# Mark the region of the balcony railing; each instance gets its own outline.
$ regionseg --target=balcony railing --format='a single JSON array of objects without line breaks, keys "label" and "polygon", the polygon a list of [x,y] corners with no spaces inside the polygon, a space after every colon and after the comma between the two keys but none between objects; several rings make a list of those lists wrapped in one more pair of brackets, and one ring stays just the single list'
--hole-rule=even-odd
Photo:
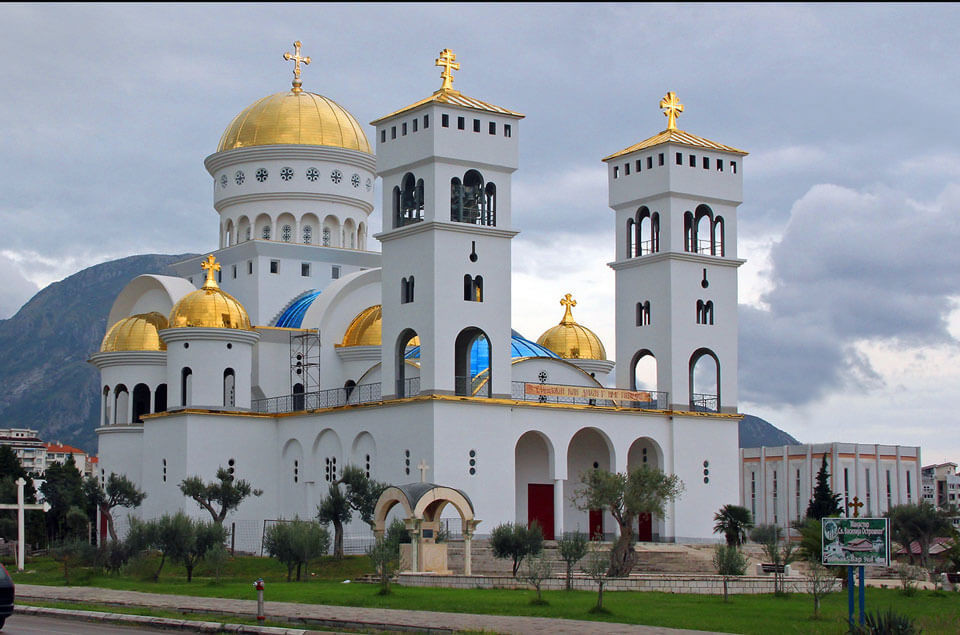
[{"label": "balcony railing", "polygon": [[420,390],[420,377],[414,377],[405,379],[397,380],[397,398],[402,398],[415,396],[419,394]]},{"label": "balcony railing", "polygon": [[526,382],[512,382],[512,398],[517,400],[541,403],[549,403],[596,406],[605,407],[638,408],[666,410],[668,406],[668,391],[639,391],[650,396],[648,400],[639,401],[620,399],[603,399],[584,397],[528,394],[526,390]]},{"label": "balcony railing", "polygon": [[465,376],[455,376],[455,394],[461,396],[468,396],[486,398],[490,398],[490,385],[488,373],[484,372],[473,377]]},{"label": "balcony railing", "polygon": [[690,405],[692,410],[706,412],[719,412],[719,400],[716,394],[691,393]]},{"label": "balcony railing", "polygon": [[381,400],[381,383],[376,383],[358,385],[347,388],[337,388],[318,391],[286,395],[255,400],[251,401],[251,409],[255,412],[267,414],[275,414],[329,408],[379,401]]}]

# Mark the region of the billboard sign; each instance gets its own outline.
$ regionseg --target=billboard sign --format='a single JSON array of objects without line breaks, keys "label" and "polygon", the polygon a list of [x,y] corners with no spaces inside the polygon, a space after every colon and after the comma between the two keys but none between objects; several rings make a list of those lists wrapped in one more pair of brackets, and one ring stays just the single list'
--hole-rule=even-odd
[{"label": "billboard sign", "polygon": [[829,566],[890,566],[890,542],[889,519],[885,518],[823,518],[822,522],[822,564]]}]

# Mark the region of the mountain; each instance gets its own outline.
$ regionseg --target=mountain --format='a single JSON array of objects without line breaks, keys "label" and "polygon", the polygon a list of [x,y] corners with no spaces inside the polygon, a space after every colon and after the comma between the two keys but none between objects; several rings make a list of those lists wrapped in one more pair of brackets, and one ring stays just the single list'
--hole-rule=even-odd
[{"label": "mountain", "polygon": [[[41,290],[11,318],[0,321],[0,384],[6,388],[0,395],[0,427],[24,427],[38,430],[41,438],[70,444],[96,453],[99,404],[99,372],[85,360],[98,349],[107,327],[106,320],[113,301],[125,285],[136,276],[146,273],[176,275],[169,266],[195,254],[165,255],[152,254],[133,256],[92,266]],[[759,417],[746,414],[740,424],[740,448],[799,443],[796,439]]]},{"label": "mountain", "polygon": [[95,453],[99,405],[99,373],[86,359],[98,349],[107,327],[106,321],[113,301],[125,285],[136,276],[147,273],[175,275],[169,265],[192,256],[192,254],[170,255],[151,254],[133,256],[92,266],[41,290],[11,318],[0,321],[0,384],[4,389],[0,394],[0,427],[24,427],[38,430],[41,438],[50,441],[57,440]]},{"label": "mountain", "polygon": [[800,442],[784,431],[774,426],[762,418],[753,415],[745,414],[739,425],[739,447],[748,448],[767,446],[796,445]]}]

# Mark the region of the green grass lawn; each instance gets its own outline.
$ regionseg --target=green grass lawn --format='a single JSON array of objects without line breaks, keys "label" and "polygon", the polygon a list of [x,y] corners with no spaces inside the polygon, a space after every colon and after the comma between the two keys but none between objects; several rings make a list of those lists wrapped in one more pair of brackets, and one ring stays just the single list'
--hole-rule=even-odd
[{"label": "green grass lawn", "polygon": [[[110,575],[91,569],[78,570],[71,580],[74,584],[116,589],[213,597],[255,599],[251,582],[260,575],[266,580],[266,600],[384,608],[582,619],[744,633],[841,633],[845,631],[846,593],[835,593],[824,599],[821,620],[811,620],[813,603],[809,595],[795,594],[782,598],[766,595],[737,595],[725,604],[720,596],[635,592],[605,592],[604,605],[611,613],[598,616],[587,612],[596,604],[596,593],[585,591],[543,593],[547,606],[530,605],[534,591],[394,587],[391,596],[379,596],[375,585],[342,582],[370,571],[366,557],[348,557],[339,562],[326,557],[310,564],[306,581],[286,583],[286,569],[269,558],[241,557],[232,559],[221,583],[216,584],[205,570],[198,570],[192,583],[187,584],[184,570],[167,564],[159,582],[138,580],[128,575]],[[894,589],[867,589],[867,610],[890,608],[916,618],[925,633],[960,633],[960,595],[953,593],[936,594],[924,590],[909,598]],[[28,571],[13,576],[17,583],[64,585],[58,564],[39,557],[28,562]]]}]

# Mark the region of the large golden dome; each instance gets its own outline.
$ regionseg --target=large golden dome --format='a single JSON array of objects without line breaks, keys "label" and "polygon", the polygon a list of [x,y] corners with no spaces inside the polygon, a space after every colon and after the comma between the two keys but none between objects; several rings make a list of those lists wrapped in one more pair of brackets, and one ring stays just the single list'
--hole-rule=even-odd
[{"label": "large golden dome", "polygon": [[252,330],[248,314],[242,305],[233,297],[218,287],[214,274],[221,267],[210,254],[202,265],[207,271],[207,278],[201,289],[191,292],[179,300],[172,309],[169,319],[169,328],[191,327],[224,328],[246,330]]},{"label": "large golden dome", "polygon": [[[336,345],[340,347],[361,346],[380,346],[382,342],[382,305],[377,304],[369,307],[360,312],[352,321],[346,330],[341,344]],[[407,346],[420,346],[419,338],[415,337]]]},{"label": "large golden dome", "polygon": [[294,89],[265,97],[255,102],[237,115],[223,133],[218,148],[218,152],[244,147],[283,144],[329,146],[350,149],[372,154],[372,150],[360,124],[347,110],[332,100],[317,94]]},{"label": "large golden dome", "polygon": [[571,308],[577,304],[569,293],[559,302],[566,307],[564,315],[559,324],[549,329],[538,338],[537,343],[552,351],[564,359],[585,359],[606,360],[605,348],[597,335],[589,329],[579,324],[573,319]]},{"label": "large golden dome", "polygon": [[110,327],[101,343],[100,352],[137,351],[166,351],[166,344],[160,339],[158,331],[167,328],[167,318],[156,311],[144,314],[138,314],[120,320]]}]

